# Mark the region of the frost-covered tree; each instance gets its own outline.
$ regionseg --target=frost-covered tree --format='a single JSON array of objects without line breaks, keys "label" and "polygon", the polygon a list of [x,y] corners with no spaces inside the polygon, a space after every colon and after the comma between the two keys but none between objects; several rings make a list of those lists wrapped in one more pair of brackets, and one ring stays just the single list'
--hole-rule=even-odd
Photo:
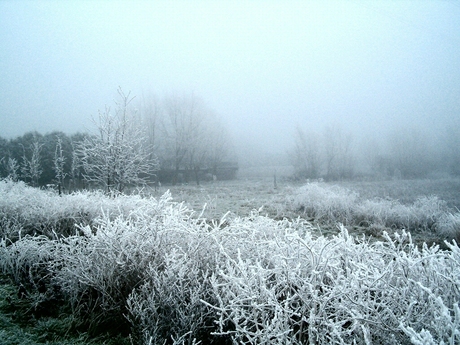
[{"label": "frost-covered tree", "polygon": [[354,159],[352,151],[352,138],[351,134],[343,132],[340,126],[327,126],[324,132],[324,142],[326,177],[329,179],[339,179],[352,177],[354,172]]},{"label": "frost-covered tree", "polygon": [[70,177],[69,185],[69,189],[72,188],[76,188],[78,179],[79,179],[80,175],[80,160],[77,149],[76,145],[73,141],[71,142],[72,148],[71,165],[69,178]]},{"label": "frost-covered tree", "polygon": [[225,161],[230,159],[232,148],[231,138],[229,133],[226,128],[219,120],[215,115],[208,127],[207,142],[208,142],[207,150],[208,148],[207,157],[207,161],[213,175],[217,175],[217,171],[222,165]]},{"label": "frost-covered tree", "polygon": [[[156,154],[160,145],[159,146],[158,131],[159,123],[162,112],[161,106],[159,100],[155,95],[152,94],[148,96],[143,96],[140,101],[137,102],[136,106],[136,110],[144,127],[147,138],[147,145],[152,149],[150,150],[151,154],[150,159],[156,159]],[[155,187],[158,187],[159,179],[158,175],[156,174],[153,176]]]},{"label": "frost-covered tree", "polygon": [[414,128],[394,130],[388,137],[389,145],[388,144],[393,166],[396,170],[396,176],[399,176],[403,178],[417,178],[424,177],[431,171],[430,159],[433,155],[430,153],[431,149],[428,140],[429,136],[425,134],[419,129],[414,127]]},{"label": "frost-covered tree", "polygon": [[22,177],[26,181],[30,181],[34,187],[38,186],[38,182],[41,175],[43,171],[41,165],[41,152],[43,144],[39,142],[38,138],[34,134],[33,142],[31,143],[29,148],[30,152],[30,157],[29,159],[25,148],[23,145],[23,154],[21,168],[20,167]]},{"label": "frost-covered tree", "polygon": [[57,140],[55,152],[53,163],[53,168],[55,172],[55,177],[58,187],[59,195],[61,195],[62,191],[63,183],[66,176],[66,174],[64,171],[65,157],[63,153],[62,144],[62,140],[58,135]]},{"label": "frost-covered tree", "polygon": [[9,157],[8,159],[6,168],[7,172],[7,177],[16,182],[17,181],[19,180],[19,172],[20,166],[16,159],[14,158]]},{"label": "frost-covered tree", "polygon": [[194,96],[179,96],[175,95],[168,98],[165,102],[165,110],[161,127],[162,131],[163,147],[163,164],[167,167],[174,169],[173,183],[177,182],[180,169],[186,169],[189,171],[195,171],[196,178],[201,166],[205,160],[207,147],[206,143],[207,135],[206,131],[207,119],[208,114],[199,99]]},{"label": "frost-covered tree", "polygon": [[8,148],[9,144],[8,140],[4,139],[5,138],[0,137],[0,177],[5,177],[8,175],[7,170],[7,165],[9,156],[8,153]]},{"label": "frost-covered tree", "polygon": [[122,193],[128,185],[142,185],[146,183],[149,177],[157,168],[157,159],[151,157],[152,152],[147,143],[147,136],[144,129],[140,126],[140,122],[135,113],[130,110],[129,106],[134,97],[130,97],[130,93],[126,94],[119,87],[118,92],[120,101],[116,103],[116,109],[114,113],[107,106],[104,112],[99,112],[99,117],[95,123],[98,130],[98,134],[85,137],[78,149],[81,162],[84,172],[83,177],[88,182],[104,188],[109,193],[114,191]]},{"label": "frost-covered tree", "polygon": [[321,168],[321,154],[318,136],[313,132],[306,133],[298,126],[295,133],[295,144],[293,152],[291,154],[292,163],[297,177],[306,178],[315,178],[319,177]]}]

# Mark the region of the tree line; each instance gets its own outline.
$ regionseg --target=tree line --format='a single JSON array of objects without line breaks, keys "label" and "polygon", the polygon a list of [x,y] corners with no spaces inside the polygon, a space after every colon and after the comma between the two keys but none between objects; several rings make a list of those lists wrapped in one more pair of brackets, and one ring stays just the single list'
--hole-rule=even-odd
[{"label": "tree line", "polygon": [[326,127],[322,133],[297,127],[294,137],[294,144],[289,153],[291,163],[294,168],[294,176],[298,179],[311,179],[324,178],[328,180],[350,179],[364,176],[376,179],[399,178],[405,179],[422,178],[439,175],[447,175],[456,176],[460,175],[460,129],[454,126],[447,128],[444,133],[427,133],[415,127],[395,129],[383,135],[380,134],[357,141],[356,136],[337,125]]},{"label": "tree line", "polygon": [[[75,161],[74,156],[76,152],[76,147],[88,135],[80,133],[69,135],[59,131],[54,131],[44,135],[36,132],[29,132],[23,135],[10,140],[0,138],[0,173],[1,177],[8,177],[16,181],[21,180],[26,182],[34,186],[43,186],[53,183],[56,178],[62,179],[64,171],[68,180],[72,177],[80,183],[82,178],[80,168],[74,165]],[[56,172],[54,162],[63,171]]]},{"label": "tree line", "polygon": [[[127,187],[168,182],[172,184],[194,182],[198,185],[203,179],[234,178],[238,167],[230,135],[218,115],[206,107],[201,99],[192,94],[173,94],[160,100],[154,96],[137,98],[119,88],[114,107],[107,106],[93,118],[93,131],[69,135],[56,131],[43,135],[37,132],[30,132],[16,138],[8,140],[0,137],[0,178],[8,177],[15,181],[21,180],[33,186],[54,185],[61,193],[63,188],[70,190],[98,187],[108,192],[124,192]],[[442,136],[428,135],[419,130],[403,128],[388,133],[386,137],[378,136],[358,142],[353,134],[336,125],[326,127],[322,132],[296,127],[293,145],[289,152],[290,163],[294,168],[294,178],[337,180],[367,176],[380,179],[393,178],[422,178],[437,174],[460,175],[460,135],[458,127],[452,125]],[[439,142],[434,144],[433,137]]]},{"label": "tree line", "polygon": [[172,183],[195,181],[198,185],[201,179],[210,176],[215,178],[221,168],[233,159],[230,137],[217,115],[205,107],[204,103],[195,95],[173,95],[160,101],[153,97],[147,99],[137,100],[129,93],[125,93],[119,88],[115,107],[107,107],[93,119],[94,131],[69,135],[56,131],[43,135],[37,132],[30,132],[11,140],[0,138],[0,177],[8,177],[14,180],[21,180],[33,186],[54,186],[61,192],[63,188],[71,190],[94,187],[101,188],[108,192],[124,192],[127,187],[143,185],[150,182],[156,184],[160,183],[160,176]]}]

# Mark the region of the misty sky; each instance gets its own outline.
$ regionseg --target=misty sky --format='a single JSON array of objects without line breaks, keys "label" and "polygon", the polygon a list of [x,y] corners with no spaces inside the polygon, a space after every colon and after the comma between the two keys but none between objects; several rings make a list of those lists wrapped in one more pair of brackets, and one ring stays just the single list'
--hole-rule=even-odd
[{"label": "misty sky", "polygon": [[53,130],[62,130],[70,134],[87,129],[100,108],[113,104],[118,86],[138,97],[156,95],[159,99],[173,92],[192,93],[202,98],[207,106],[223,117],[238,146],[252,145],[274,150],[292,145],[296,125],[320,131],[327,125],[336,124],[359,133],[379,133],[388,129],[417,124],[425,128],[441,130],[460,119],[460,2],[452,1],[150,1],[0,1],[0,136],[10,138],[35,130],[44,134]]}]

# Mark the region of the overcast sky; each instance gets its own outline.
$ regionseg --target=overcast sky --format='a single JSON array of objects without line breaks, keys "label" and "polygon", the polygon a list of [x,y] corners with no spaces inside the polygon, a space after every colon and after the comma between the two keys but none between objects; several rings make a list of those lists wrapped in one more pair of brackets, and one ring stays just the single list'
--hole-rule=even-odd
[{"label": "overcast sky", "polygon": [[10,138],[35,130],[44,134],[53,130],[62,130],[70,134],[85,130],[99,110],[113,103],[118,86],[140,97],[154,94],[160,98],[173,92],[193,93],[202,98],[205,104],[223,117],[238,145],[254,145],[272,150],[292,144],[295,125],[320,131],[328,124],[340,124],[343,128],[362,133],[372,133],[415,124],[432,129],[442,129],[460,117],[460,4],[456,1],[140,1],[0,1],[0,136]]}]

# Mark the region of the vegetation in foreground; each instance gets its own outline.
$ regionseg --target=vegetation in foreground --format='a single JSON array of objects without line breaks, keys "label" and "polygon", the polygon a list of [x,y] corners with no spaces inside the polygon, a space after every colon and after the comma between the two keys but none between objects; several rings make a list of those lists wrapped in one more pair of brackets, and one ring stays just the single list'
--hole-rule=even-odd
[{"label": "vegetation in foreground", "polygon": [[28,345],[42,344],[55,345],[96,345],[100,344],[117,345],[130,344],[127,337],[123,337],[118,334],[103,333],[91,334],[80,325],[81,320],[75,317],[64,301],[47,301],[39,291],[26,290],[14,284],[8,276],[1,274],[0,279],[0,337],[2,344],[7,345],[15,344]]},{"label": "vegetation in foreground", "polygon": [[[298,344],[382,343],[391,344],[452,344],[460,342],[460,250],[455,242],[446,243],[447,251],[435,246],[415,245],[409,232],[400,229],[392,236],[382,231],[382,241],[369,242],[365,237],[352,237],[342,225],[337,235],[326,237],[317,234],[312,224],[302,218],[275,220],[255,212],[246,217],[232,217],[211,221],[195,216],[183,204],[172,201],[168,193],[157,199],[137,195],[111,198],[97,192],[61,195],[28,187],[24,184],[3,180],[0,184],[0,259],[3,295],[1,306],[2,338],[16,344],[64,342],[74,343],[120,343],[151,344],[283,343]],[[310,186],[300,190],[291,200],[302,202]]]}]

